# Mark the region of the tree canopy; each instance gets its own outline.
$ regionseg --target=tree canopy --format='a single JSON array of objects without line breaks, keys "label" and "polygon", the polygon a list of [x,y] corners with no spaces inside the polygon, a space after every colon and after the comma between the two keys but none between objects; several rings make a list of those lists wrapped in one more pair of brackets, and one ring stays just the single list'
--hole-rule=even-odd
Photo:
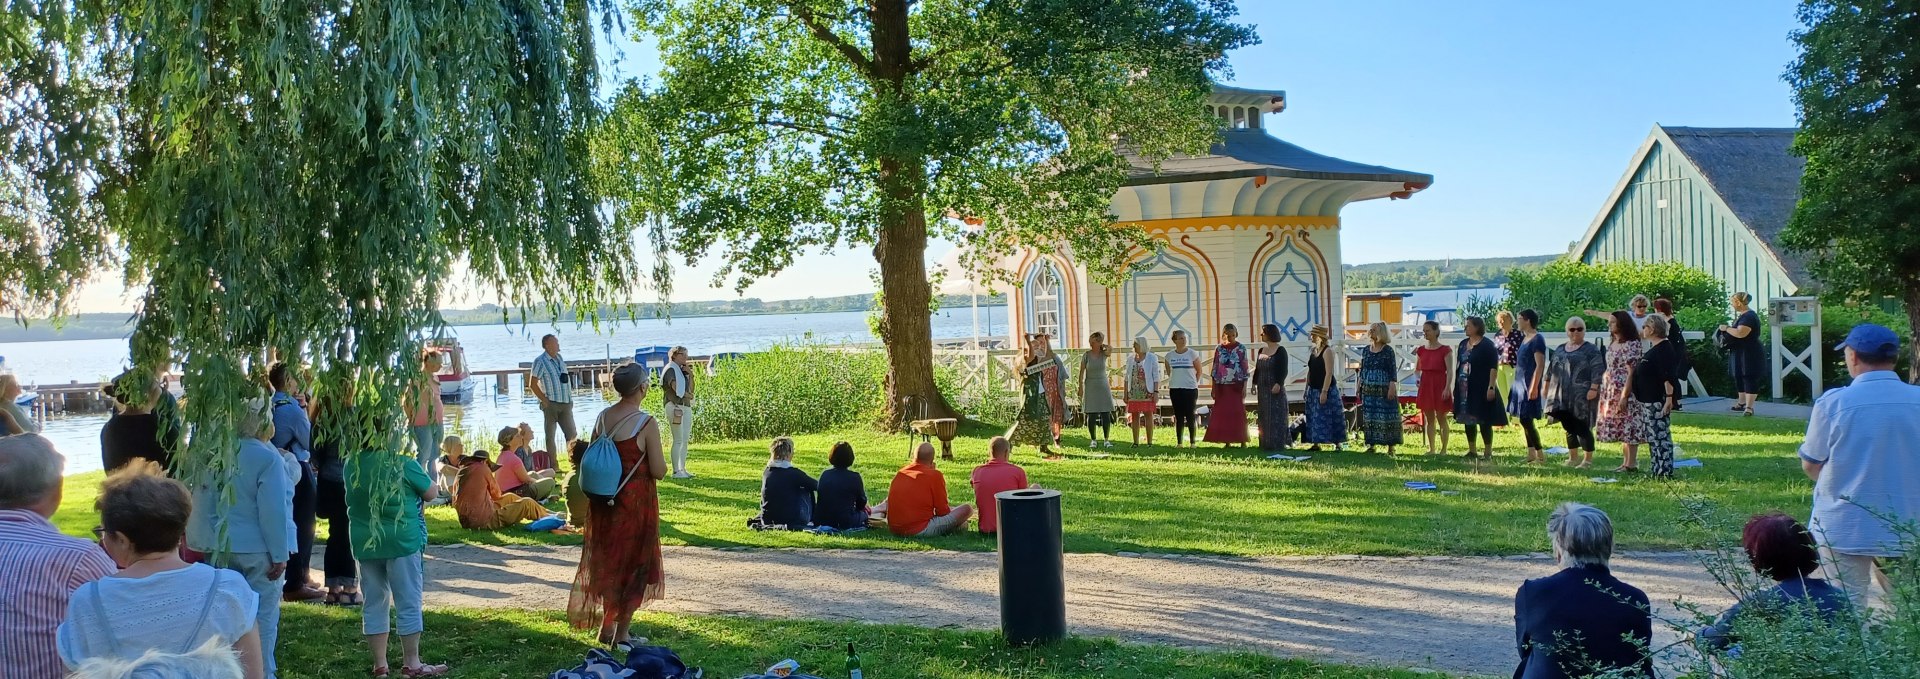
[{"label": "tree canopy", "polygon": [[499,289],[506,303],[597,310],[599,301],[622,299],[634,276],[629,237],[601,217],[589,173],[587,130],[596,121],[594,30],[609,28],[613,8],[602,0],[292,0],[213,4],[183,0],[0,0],[0,91],[0,255],[0,311],[28,316],[63,311],[82,281],[117,266],[141,296],[132,354],[143,371],[181,363],[193,436],[189,463],[229,460],[243,401],[260,393],[254,378],[268,355],[305,356],[324,371],[322,394],[358,379],[357,399],[390,420],[399,392],[415,376],[420,339],[440,323],[436,311],[452,262],[464,258],[476,278]]},{"label": "tree canopy", "polygon": [[[1903,301],[1912,326],[1920,329],[1920,50],[1920,2],[1909,0],[1868,3],[1803,0],[1798,14],[1805,27],[1793,35],[1802,51],[1785,76],[1794,88],[1801,126],[1792,150],[1807,159],[1799,204],[1782,237],[1789,247],[1812,254],[1810,269],[1830,297],[1865,302],[1890,297]],[[1920,361],[1914,361],[1909,379],[1920,381]],[[1909,348],[1920,357],[1920,344],[1909,341]]]},{"label": "tree canopy", "polygon": [[[883,307],[877,329],[890,348],[889,404],[917,400],[933,415],[949,410],[933,386],[927,315],[930,289],[924,256],[930,235],[967,242],[965,262],[978,276],[990,275],[989,264],[1021,248],[1070,249],[1096,281],[1111,282],[1125,275],[1128,251],[1154,247],[1141,229],[1111,223],[1109,204],[1135,158],[1155,159],[1208,149],[1222,124],[1202,107],[1212,79],[1226,75],[1226,51],[1255,41],[1250,27],[1232,23],[1236,8],[1227,0],[636,0],[635,19],[657,37],[664,69],[658,82],[632,84],[620,92],[596,150],[623,218],[647,225],[655,243],[688,263],[719,250],[717,281],[740,287],[785,268],[801,250],[871,246],[881,274]],[[652,272],[657,288],[671,290],[671,266],[661,260]]]}]

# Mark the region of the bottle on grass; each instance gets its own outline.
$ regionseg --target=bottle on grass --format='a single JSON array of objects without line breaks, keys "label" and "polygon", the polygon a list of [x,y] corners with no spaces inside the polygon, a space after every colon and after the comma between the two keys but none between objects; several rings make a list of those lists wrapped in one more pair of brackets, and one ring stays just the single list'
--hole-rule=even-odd
[{"label": "bottle on grass", "polygon": [[847,650],[846,668],[850,679],[864,679],[860,659],[852,643],[848,643]]}]

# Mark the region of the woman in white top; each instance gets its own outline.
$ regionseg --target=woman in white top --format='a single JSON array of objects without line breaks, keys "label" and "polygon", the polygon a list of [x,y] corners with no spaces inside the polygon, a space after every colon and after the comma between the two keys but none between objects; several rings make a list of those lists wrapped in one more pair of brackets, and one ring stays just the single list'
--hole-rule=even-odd
[{"label": "woman in white top", "polygon": [[1183,444],[1190,446],[1197,444],[1196,425],[1196,413],[1200,359],[1198,353],[1187,346],[1188,338],[1184,330],[1175,330],[1170,337],[1175,348],[1164,356],[1168,367],[1167,388],[1174,412],[1176,431],[1176,446]]},{"label": "woman in white top", "polygon": [[1153,440],[1153,430],[1158,411],[1158,401],[1160,386],[1159,361],[1149,353],[1147,342],[1144,337],[1135,337],[1132,342],[1133,352],[1126,357],[1124,368],[1124,398],[1134,439],[1133,444],[1136,448],[1140,442],[1140,429],[1144,423],[1147,443],[1151,447]]},{"label": "woman in white top", "polygon": [[129,464],[106,481],[98,500],[102,524],[94,530],[104,549],[123,570],[75,590],[57,634],[58,651],[66,666],[76,669],[91,659],[135,660],[150,652],[189,656],[211,640],[233,647],[247,679],[262,679],[265,665],[256,620],[258,596],[239,572],[183,562],[178,553],[191,511],[191,496],[181,483],[159,475],[157,467],[138,462]]}]

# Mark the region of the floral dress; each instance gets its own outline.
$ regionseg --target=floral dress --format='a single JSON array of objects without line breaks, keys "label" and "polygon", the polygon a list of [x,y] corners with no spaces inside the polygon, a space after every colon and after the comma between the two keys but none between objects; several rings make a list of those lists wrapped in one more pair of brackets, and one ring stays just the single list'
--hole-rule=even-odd
[{"label": "floral dress", "polygon": [[1399,445],[1403,438],[1403,427],[1398,399],[1394,393],[1397,380],[1397,355],[1390,345],[1376,350],[1370,347],[1362,352],[1359,376],[1363,435],[1367,445]]},{"label": "floral dress", "polygon": [[1208,418],[1208,425],[1203,440],[1210,443],[1223,443],[1232,444],[1249,442],[1245,401],[1245,392],[1249,375],[1249,365],[1244,345],[1235,342],[1221,344],[1216,351],[1212,375],[1214,385],[1213,400]]},{"label": "floral dress", "polygon": [[1056,436],[1053,423],[1056,419],[1050,404],[1051,400],[1045,382],[1045,375],[1052,370],[1057,375],[1058,358],[1048,357],[1030,363],[1022,369],[1022,401],[1012,426],[1004,436],[1014,445],[1050,446],[1054,444]]},{"label": "floral dress", "polygon": [[1644,351],[1644,343],[1639,340],[1612,343],[1606,351],[1606,370],[1603,377],[1599,417],[1595,429],[1596,438],[1602,441],[1635,444],[1647,442],[1648,436],[1646,424],[1636,417],[1631,397],[1628,393],[1628,377]]}]

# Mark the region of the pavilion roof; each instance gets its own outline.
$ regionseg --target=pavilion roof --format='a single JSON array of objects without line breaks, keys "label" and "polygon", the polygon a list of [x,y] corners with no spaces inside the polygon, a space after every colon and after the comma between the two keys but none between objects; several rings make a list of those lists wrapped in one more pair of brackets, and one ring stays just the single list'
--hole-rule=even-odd
[{"label": "pavilion roof", "polygon": [[1433,182],[1432,175],[1349,161],[1319,154],[1272,136],[1264,129],[1236,128],[1223,130],[1221,140],[1213,145],[1205,155],[1177,155],[1161,161],[1157,173],[1151,163],[1129,152],[1129,160],[1133,166],[1126,186],[1197,182],[1252,177],[1276,177],[1346,181],[1373,181],[1413,184],[1422,189]]}]

